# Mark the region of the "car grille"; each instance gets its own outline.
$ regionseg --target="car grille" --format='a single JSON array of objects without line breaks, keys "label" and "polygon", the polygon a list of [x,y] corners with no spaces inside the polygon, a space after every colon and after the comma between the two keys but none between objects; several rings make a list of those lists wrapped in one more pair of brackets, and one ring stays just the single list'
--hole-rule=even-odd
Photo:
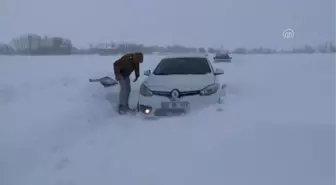
[{"label": "car grille", "polygon": [[[180,97],[189,96],[200,95],[200,90],[195,90],[197,91],[184,91],[180,92],[179,99]],[[171,98],[171,92],[163,91],[152,91],[153,95],[162,96],[169,98]]]}]

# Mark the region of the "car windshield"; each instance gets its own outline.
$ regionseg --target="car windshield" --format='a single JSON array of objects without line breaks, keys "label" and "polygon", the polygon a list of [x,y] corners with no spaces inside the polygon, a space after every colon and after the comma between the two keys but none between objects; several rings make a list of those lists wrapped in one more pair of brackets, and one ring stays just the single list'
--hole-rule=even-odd
[{"label": "car windshield", "polygon": [[155,75],[184,75],[189,74],[196,75],[212,73],[208,62],[206,58],[194,57],[184,57],[182,58],[169,58],[161,60],[157,67],[156,68],[153,73]]}]

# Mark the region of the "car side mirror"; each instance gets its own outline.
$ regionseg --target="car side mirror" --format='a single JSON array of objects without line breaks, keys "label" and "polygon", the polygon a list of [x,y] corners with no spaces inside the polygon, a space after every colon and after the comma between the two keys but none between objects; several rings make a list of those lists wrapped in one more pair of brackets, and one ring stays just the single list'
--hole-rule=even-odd
[{"label": "car side mirror", "polygon": [[224,71],[221,69],[217,68],[214,73],[214,75],[217,75],[215,76],[220,75],[224,74]]},{"label": "car side mirror", "polygon": [[150,76],[151,72],[151,70],[146,70],[144,73],[145,76]]}]

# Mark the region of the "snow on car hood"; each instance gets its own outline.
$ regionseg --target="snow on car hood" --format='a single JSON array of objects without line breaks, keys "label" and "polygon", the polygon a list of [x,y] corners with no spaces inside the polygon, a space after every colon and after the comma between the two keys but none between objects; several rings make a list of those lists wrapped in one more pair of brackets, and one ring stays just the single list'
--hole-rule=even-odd
[{"label": "snow on car hood", "polygon": [[204,88],[209,85],[213,84],[215,81],[215,76],[212,74],[208,74],[206,75],[152,75],[145,80],[144,83],[146,86],[152,90],[161,91],[170,91],[174,89],[178,89],[180,91],[185,91],[200,90]]}]

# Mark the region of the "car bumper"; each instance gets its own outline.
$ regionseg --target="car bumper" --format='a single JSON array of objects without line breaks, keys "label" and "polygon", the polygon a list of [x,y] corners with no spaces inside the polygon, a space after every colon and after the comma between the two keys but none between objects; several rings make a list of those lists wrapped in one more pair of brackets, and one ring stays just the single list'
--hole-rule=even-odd
[{"label": "car bumper", "polygon": [[[139,99],[138,108],[140,113],[144,116],[148,117],[169,116],[178,116],[183,115],[189,112],[190,111],[204,108],[204,107],[218,103],[223,103],[224,96],[226,95],[226,85],[222,85],[221,89],[220,89],[214,94],[207,96],[193,95],[195,96],[186,96],[181,98],[177,101],[172,101],[167,97],[154,95],[149,97],[146,97],[139,94]],[[163,102],[177,102],[175,103],[184,102],[188,102],[189,105],[187,109],[181,108],[163,108],[162,105]]]}]

